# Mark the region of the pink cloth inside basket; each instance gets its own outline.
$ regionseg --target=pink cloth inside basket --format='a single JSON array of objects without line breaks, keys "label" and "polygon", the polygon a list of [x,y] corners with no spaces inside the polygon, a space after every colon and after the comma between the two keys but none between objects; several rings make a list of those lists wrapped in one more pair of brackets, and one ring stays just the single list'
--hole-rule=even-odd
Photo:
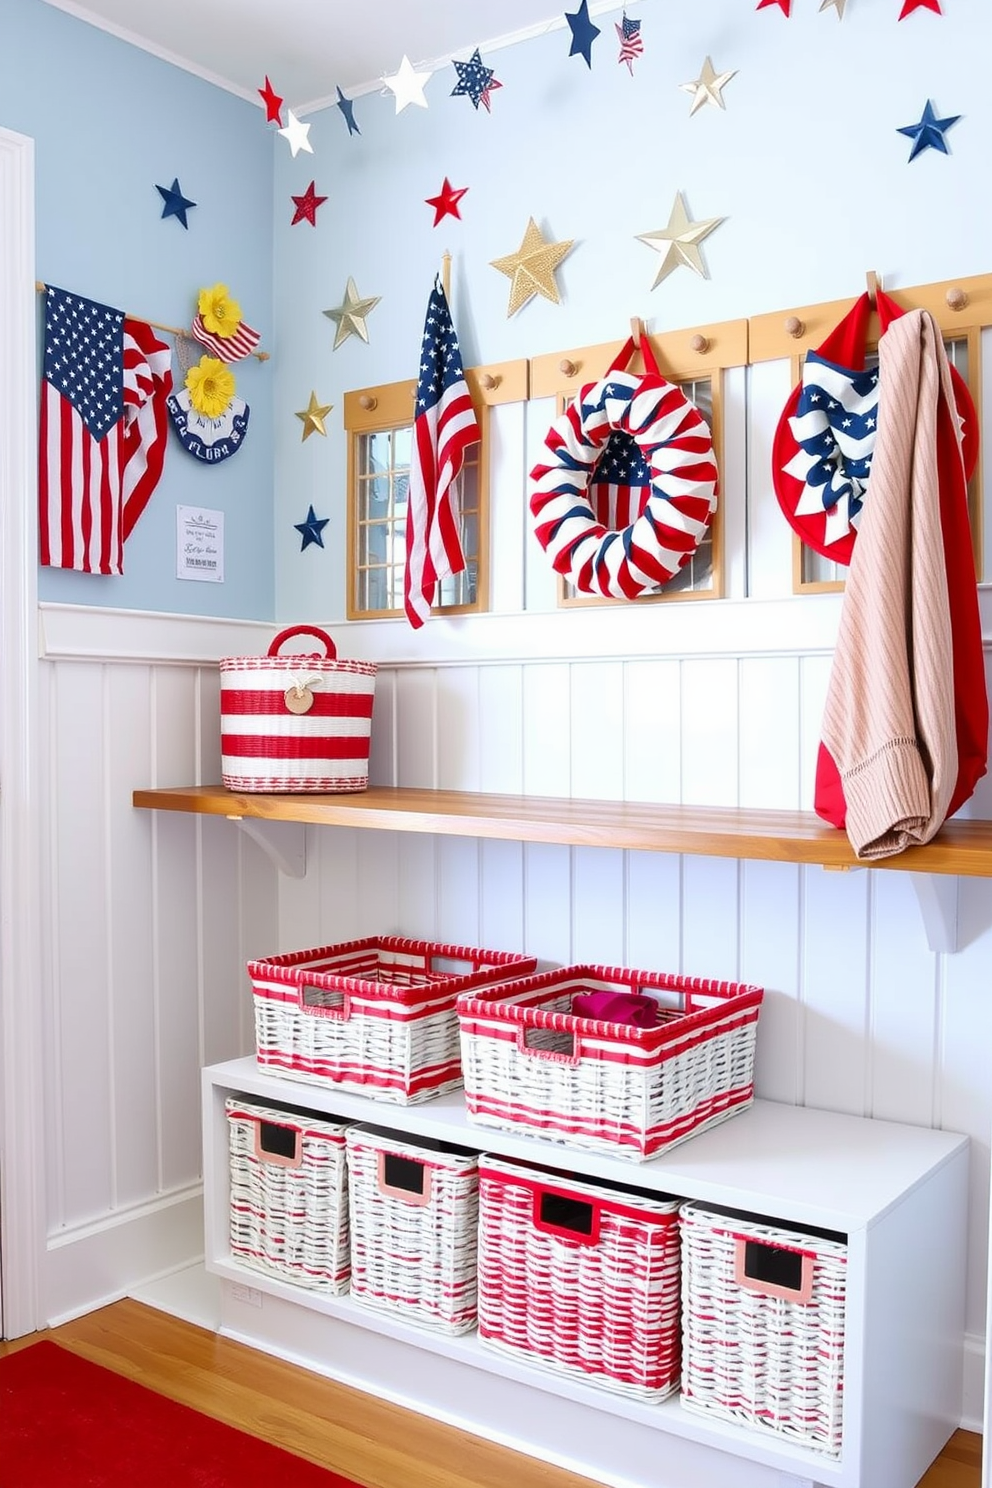
[{"label": "pink cloth inside basket", "polygon": [[658,1023],[658,1005],[653,998],[624,993],[603,991],[573,994],[570,1011],[575,1015],[617,1023],[629,1024],[644,1028],[654,1028]]}]

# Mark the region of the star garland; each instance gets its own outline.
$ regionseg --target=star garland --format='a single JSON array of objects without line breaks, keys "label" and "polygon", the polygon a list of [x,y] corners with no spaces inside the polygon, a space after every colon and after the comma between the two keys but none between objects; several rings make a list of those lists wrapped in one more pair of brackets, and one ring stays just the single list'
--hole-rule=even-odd
[{"label": "star garland", "polygon": [[477,112],[480,102],[490,112],[490,92],[503,86],[495,77],[494,69],[486,67],[482,63],[480,51],[477,47],[468,63],[453,61],[459,80],[450,96],[468,96]]},{"label": "star garland", "polygon": [[582,0],[578,12],[564,14],[571,32],[572,39],[568,56],[581,55],[591,70],[591,47],[601,31],[591,21],[588,10],[588,0]]}]

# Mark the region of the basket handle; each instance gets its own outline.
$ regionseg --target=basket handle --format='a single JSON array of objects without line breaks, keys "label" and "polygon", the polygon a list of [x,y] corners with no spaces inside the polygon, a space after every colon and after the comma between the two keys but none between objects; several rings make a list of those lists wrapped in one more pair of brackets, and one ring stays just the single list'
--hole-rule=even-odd
[{"label": "basket handle", "polygon": [[799,1304],[807,1304],[812,1300],[814,1254],[797,1248],[760,1241],[738,1235],[735,1239],[734,1260],[734,1280],[742,1289]]},{"label": "basket handle", "polygon": [[568,1035],[572,1038],[572,1051],[567,1052],[540,1047],[528,1043],[528,1033],[535,1031],[522,1024],[517,1026],[516,1043],[518,1052],[524,1055],[577,1067],[581,1058],[581,1048],[579,1039],[573,1034]]},{"label": "basket handle", "polygon": [[254,1120],[254,1155],[260,1162],[290,1168],[297,1169],[303,1164],[302,1135],[299,1129],[262,1118]]},{"label": "basket handle", "polygon": [[551,1188],[534,1187],[532,1221],[535,1229],[580,1244],[594,1246],[599,1244],[600,1216],[600,1206],[591,1200],[578,1198]]},{"label": "basket handle", "polygon": [[[339,994],[341,998],[340,1005],[330,1006],[318,999],[327,995],[326,989],[300,980],[296,988],[298,1005],[301,1012],[306,1015],[344,1022],[350,1020],[352,1011],[350,994],[344,990]],[[316,995],[318,1000],[307,1000],[308,992]]]},{"label": "basket handle", "polygon": [[431,1171],[426,1162],[405,1155],[379,1151],[377,1158],[377,1169],[376,1180],[378,1191],[385,1196],[395,1198],[411,1206],[427,1206],[431,1197]]},{"label": "basket handle", "polygon": [[[323,630],[317,627],[302,624],[284,629],[275,636],[270,644],[267,655],[271,657],[276,656],[285,641],[297,635],[309,635],[321,641],[325,648],[325,656],[333,661],[336,657],[336,647],[330,636]],[[316,655],[316,652],[308,652],[299,654]]]}]

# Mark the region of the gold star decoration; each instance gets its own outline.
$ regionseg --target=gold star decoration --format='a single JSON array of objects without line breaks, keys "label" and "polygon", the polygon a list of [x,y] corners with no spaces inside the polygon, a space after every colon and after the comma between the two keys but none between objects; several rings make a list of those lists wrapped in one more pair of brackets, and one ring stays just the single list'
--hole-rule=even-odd
[{"label": "gold star decoration", "polygon": [[561,303],[554,276],[555,270],[573,246],[574,240],[555,243],[545,241],[534,219],[530,218],[521,246],[517,252],[491,261],[491,265],[512,280],[507,314],[508,318],[539,293],[553,303]]},{"label": "gold star decoration", "polygon": [[333,345],[335,351],[350,335],[357,335],[368,344],[369,338],[366,319],[382,297],[359,297],[354,278],[348,277],[344,300],[341,305],[322,312],[334,321],[337,328]]},{"label": "gold star decoration", "polygon": [[[700,107],[709,104],[724,109],[725,105],[722,96],[722,90],[736,74],[736,70],[717,74],[710,59],[707,55],[699,76],[696,80],[679,85],[681,91],[693,94],[693,98],[689,113],[691,118]],[[828,0],[828,3],[838,3],[843,4],[845,0]]]},{"label": "gold star decoration", "polygon": [[324,423],[326,416],[332,411],[333,405],[320,405],[315,392],[311,390],[308,408],[296,412],[296,417],[303,421],[303,429],[302,440],[306,441],[310,434],[316,432],[326,437],[326,429]]},{"label": "gold star decoration", "polygon": [[832,7],[836,9],[838,15],[838,19],[843,19],[846,0],[823,0],[819,7],[819,11],[822,12]]},{"label": "gold star decoration", "polygon": [[703,239],[726,219],[722,218],[693,221],[689,218],[683,195],[680,191],[676,195],[667,227],[636,237],[664,255],[652,286],[652,290],[675,269],[681,266],[691,268],[703,278],[709,277],[699,246]]}]

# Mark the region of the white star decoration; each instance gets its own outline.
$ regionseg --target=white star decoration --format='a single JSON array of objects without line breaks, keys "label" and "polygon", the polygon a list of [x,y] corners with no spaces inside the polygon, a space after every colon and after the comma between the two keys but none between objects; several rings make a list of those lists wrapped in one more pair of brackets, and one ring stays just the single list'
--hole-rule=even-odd
[{"label": "white star decoration", "polygon": [[818,11],[822,12],[832,7],[836,9],[839,19],[843,19],[846,0],[822,0]]},{"label": "white star decoration", "polygon": [[431,71],[421,72],[415,71],[405,54],[397,74],[382,77],[383,84],[395,94],[395,113],[399,113],[408,105],[412,104],[425,108],[429,107],[424,96],[424,88],[431,75]]},{"label": "white star decoration", "polygon": [[288,140],[294,159],[301,149],[309,153],[313,153],[313,148],[308,139],[310,124],[301,122],[291,109],[287,109],[287,125],[277,131]]},{"label": "white star decoration", "polygon": [[725,106],[722,96],[722,90],[736,74],[736,70],[717,74],[713,67],[711,58],[707,55],[699,76],[696,80],[679,85],[681,90],[692,94],[693,98],[690,110],[690,117],[705,104],[711,104],[724,110]]},{"label": "white star decoration", "polygon": [[664,255],[652,287],[654,288],[678,266],[688,266],[705,279],[709,276],[699,245],[706,236],[722,223],[723,218],[692,221],[689,216],[682,193],[677,193],[666,228],[636,236],[642,241]]}]

